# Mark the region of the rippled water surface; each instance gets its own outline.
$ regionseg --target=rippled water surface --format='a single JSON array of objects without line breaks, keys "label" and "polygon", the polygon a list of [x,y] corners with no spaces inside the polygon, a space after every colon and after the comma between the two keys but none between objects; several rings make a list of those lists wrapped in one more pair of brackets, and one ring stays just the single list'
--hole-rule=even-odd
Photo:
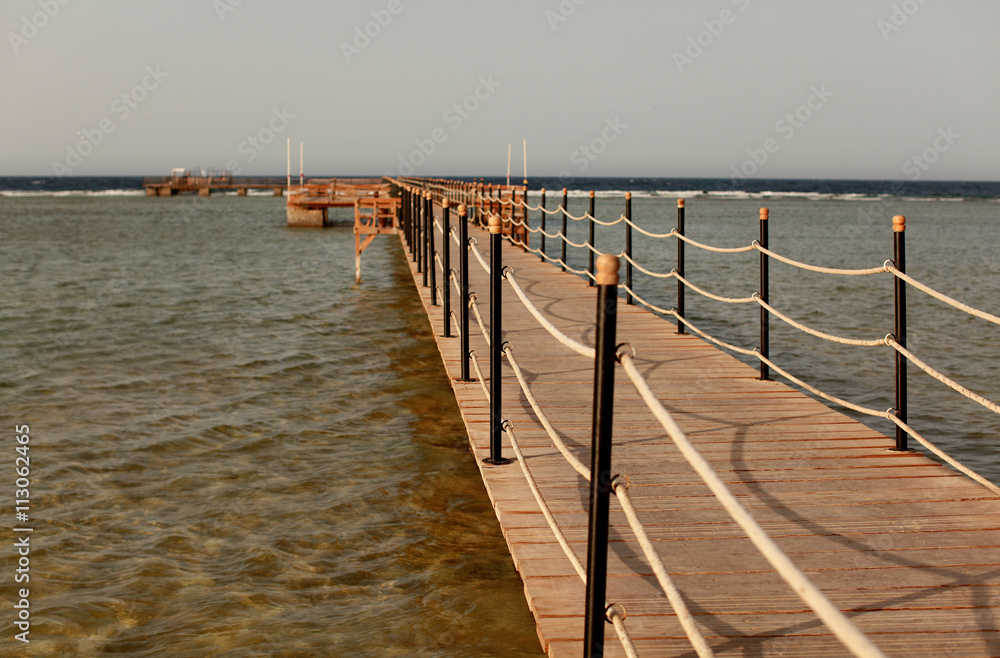
[{"label": "rippled water surface", "polygon": [[[14,424],[30,424],[32,462],[31,643],[23,655],[230,656],[479,656],[540,654],[533,621],[467,444],[462,424],[396,238],[380,238],[365,254],[365,283],[353,282],[353,236],[349,227],[320,230],[287,229],[281,199],[235,197],[147,199],[141,197],[65,198],[0,198],[0,315],[4,371],[0,383],[12,474]],[[13,551],[4,550],[2,629],[4,653],[12,647]],[[14,475],[3,485],[12,499]]]}]

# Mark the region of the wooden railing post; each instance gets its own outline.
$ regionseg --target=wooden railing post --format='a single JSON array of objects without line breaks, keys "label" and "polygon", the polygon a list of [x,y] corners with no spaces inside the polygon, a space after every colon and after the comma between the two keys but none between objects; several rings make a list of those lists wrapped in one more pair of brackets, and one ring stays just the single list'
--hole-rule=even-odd
[{"label": "wooden railing post", "polygon": [[605,254],[598,259],[596,341],[592,435],[591,470],[586,591],[584,656],[604,656],[604,630],[606,622],[606,581],[608,544],[609,504],[612,487],[611,455],[612,449],[612,423],[614,400],[614,370],[616,354],[617,287],[619,280],[619,257]]},{"label": "wooden railing post", "polygon": [[[894,337],[901,347],[906,347],[906,282],[898,277],[894,277],[895,332]],[[896,398],[895,409],[895,414],[904,424],[907,420],[907,388],[906,357],[897,351],[895,355]],[[905,273],[905,216],[899,215],[893,217],[894,254],[894,265],[901,272]],[[908,437],[906,431],[896,425],[895,444],[894,451],[908,451]]]}]

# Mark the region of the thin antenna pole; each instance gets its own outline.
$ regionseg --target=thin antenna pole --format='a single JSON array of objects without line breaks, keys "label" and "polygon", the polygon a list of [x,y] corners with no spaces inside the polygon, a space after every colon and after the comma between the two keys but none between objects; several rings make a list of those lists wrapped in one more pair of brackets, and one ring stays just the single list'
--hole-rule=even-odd
[{"label": "thin antenna pole", "polygon": [[507,167],[506,184],[508,188],[510,185],[510,177],[511,155],[511,145],[509,142],[508,147],[508,154]]},{"label": "thin antenna pole", "polygon": [[287,140],[287,173],[286,190],[286,194],[290,193],[291,168],[290,143],[290,136]]},{"label": "thin antenna pole", "polygon": [[524,174],[523,178],[527,181],[527,166],[526,143],[526,138],[524,138],[523,143],[524,165]]},{"label": "thin antenna pole", "polygon": [[304,185],[304,165],[303,167],[304,161],[303,157],[304,147],[303,142],[300,142],[300,187]]}]

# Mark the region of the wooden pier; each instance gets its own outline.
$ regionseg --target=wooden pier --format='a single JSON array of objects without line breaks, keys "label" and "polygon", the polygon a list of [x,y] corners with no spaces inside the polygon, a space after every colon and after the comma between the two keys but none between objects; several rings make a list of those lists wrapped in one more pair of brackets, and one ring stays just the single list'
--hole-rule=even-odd
[{"label": "wooden pier", "polygon": [[238,195],[245,196],[250,189],[266,189],[272,191],[273,196],[282,196],[287,185],[287,179],[278,177],[235,177],[229,174],[203,175],[184,174],[167,177],[146,177],[143,182],[146,196],[171,196],[190,193],[209,197],[214,191],[236,191]]},{"label": "wooden pier", "polygon": [[[618,304],[618,340],[635,348],[635,361],[666,408],[742,504],[819,589],[887,656],[1000,656],[1000,498],[978,484],[917,452],[892,452],[894,441],[784,384],[759,380],[757,371],[696,337],[676,334],[675,326],[639,307]],[[613,472],[627,476],[640,519],[714,653],[719,656],[838,656],[850,653],[769,565],[687,464],[619,367],[615,383]],[[446,338],[444,310],[410,257],[411,270],[468,431],[471,447],[524,587],[543,649],[551,656],[583,655],[584,587],[553,535],[527,485],[519,464],[489,466],[490,409],[480,381],[462,382],[459,332]],[[581,461],[589,463],[595,363],[560,346],[506,287],[503,308],[504,341],[509,341],[534,394],[557,430]],[[625,621],[640,656],[691,656],[695,654],[620,509],[612,501],[607,599],[626,612]],[[503,414],[516,431],[527,465],[576,555],[586,561],[589,484],[571,469],[538,422],[508,364],[502,374]],[[528,297],[560,331],[585,344],[594,345],[595,287],[505,242],[502,256]],[[489,279],[472,256],[468,284],[483,306],[488,306]],[[489,351],[483,335],[474,327],[468,338],[488,377]],[[606,623],[605,655],[625,655],[612,626]],[[474,225],[469,232],[487,263],[489,235]],[[458,270],[459,249],[454,246],[441,271]],[[437,242],[450,239],[437,230]]]}]

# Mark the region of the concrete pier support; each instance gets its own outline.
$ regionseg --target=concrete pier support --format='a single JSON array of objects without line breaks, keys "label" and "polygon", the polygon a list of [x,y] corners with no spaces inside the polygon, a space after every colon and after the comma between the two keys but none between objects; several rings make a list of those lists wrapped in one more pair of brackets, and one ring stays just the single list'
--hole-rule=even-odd
[{"label": "concrete pier support", "polygon": [[157,188],[153,186],[145,186],[145,195],[148,197],[153,197],[157,196]]},{"label": "concrete pier support", "polygon": [[237,191],[237,195],[242,197],[243,196],[247,196],[248,190],[247,192],[247,188],[238,188]]},{"label": "concrete pier support", "polygon": [[177,194],[176,190],[170,187],[158,187],[157,190],[157,196],[173,196]]},{"label": "concrete pier support", "polygon": [[199,189],[199,196],[206,197],[210,196],[211,192],[211,188],[205,187]]},{"label": "concrete pier support", "polygon": [[284,188],[273,188],[273,196],[278,197],[279,197],[283,196],[284,192]]},{"label": "concrete pier support", "polygon": [[327,216],[327,211],[325,208],[313,209],[304,208],[291,205],[287,207],[287,214],[288,226],[301,227],[322,227],[326,224]]}]

